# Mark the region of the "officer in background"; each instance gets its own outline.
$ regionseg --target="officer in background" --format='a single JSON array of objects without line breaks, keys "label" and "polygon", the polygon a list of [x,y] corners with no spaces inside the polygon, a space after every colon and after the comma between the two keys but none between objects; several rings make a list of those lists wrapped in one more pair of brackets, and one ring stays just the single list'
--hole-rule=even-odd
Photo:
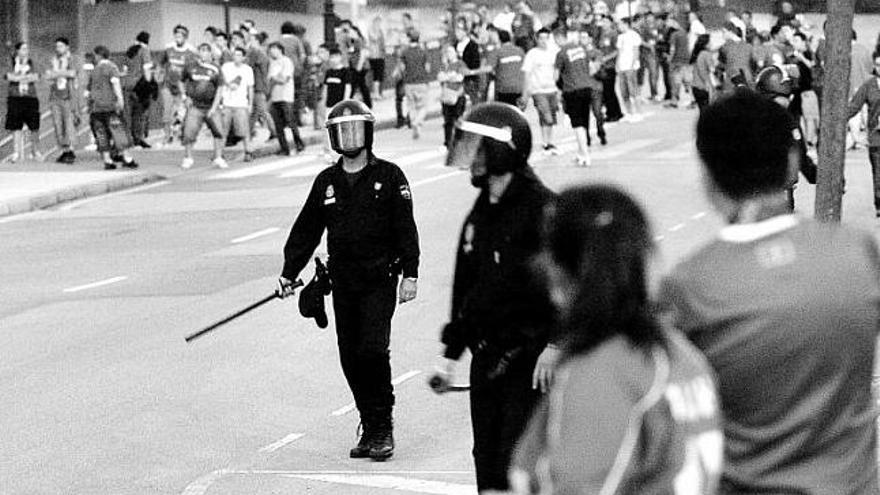
[{"label": "officer in background", "polygon": [[442,335],[445,362],[432,382],[445,386],[465,348],[469,348],[473,356],[470,372],[470,396],[477,486],[479,491],[508,489],[507,473],[514,445],[526,425],[539,394],[549,386],[552,370],[559,352],[557,348],[548,345],[548,335],[553,316],[547,293],[532,269],[531,262],[540,249],[540,228],[543,209],[555,197],[536,176],[527,161],[531,150],[532,136],[523,113],[509,105],[494,102],[476,105],[458,126],[447,164],[470,169],[472,184],[481,191],[472,210],[466,218],[458,246],[453,288],[451,321],[445,326]]},{"label": "officer in background", "polygon": [[[360,415],[363,431],[358,443],[350,452],[350,457],[384,460],[393,455],[392,414],[394,399],[391,377],[389,344],[391,321],[397,302],[404,303],[416,298],[419,255],[418,234],[413,216],[411,189],[399,166],[375,157],[372,152],[374,115],[362,102],[346,99],[331,108],[326,123],[332,148],[342,156],[337,163],[321,172],[316,178],[306,201],[293,226],[284,249],[285,262],[279,282],[279,293],[283,298],[293,293],[292,285],[315,251],[326,228],[329,259],[328,266],[333,288],[333,304],[341,365]],[[403,278],[397,290],[398,277],[402,272]]]}]

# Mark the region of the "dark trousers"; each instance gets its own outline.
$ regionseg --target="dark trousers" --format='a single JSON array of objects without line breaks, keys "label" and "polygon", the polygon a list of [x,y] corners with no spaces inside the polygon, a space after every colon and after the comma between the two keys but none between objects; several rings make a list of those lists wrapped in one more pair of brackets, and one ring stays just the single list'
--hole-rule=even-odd
[{"label": "dark trousers", "polygon": [[[605,120],[602,109],[603,103],[603,91],[591,88],[588,90],[591,112],[595,118],[597,129],[597,134],[600,138],[604,138],[606,135],[604,124]],[[589,136],[589,119],[587,119],[587,125],[586,130],[589,144],[590,139]]]},{"label": "dark trousers", "polygon": [[466,76],[463,83],[465,94],[470,98],[471,106],[481,102],[482,98],[480,88],[480,81],[479,77],[473,76]]},{"label": "dark trousers", "polygon": [[669,100],[673,99],[672,88],[672,77],[670,63],[667,56],[658,56],[658,66],[663,79],[665,90],[664,100]]},{"label": "dark trousers", "polygon": [[454,129],[456,122],[464,113],[466,103],[466,99],[462,95],[459,99],[456,104],[442,104],[442,112],[444,123],[444,144],[447,148],[451,147]]},{"label": "dark trousers", "polygon": [[647,75],[649,84],[650,92],[652,98],[656,97],[658,93],[658,81],[659,77],[657,56],[655,52],[646,50],[640,52],[640,61],[641,65],[637,73],[639,87],[641,87],[644,83],[645,76]]},{"label": "dark trousers", "polygon": [[709,92],[695,87],[692,87],[692,92],[695,100],[701,113],[706,106],[708,106],[710,97]]},{"label": "dark trousers", "polygon": [[521,97],[521,93],[505,93],[496,91],[495,96],[495,102],[505,103],[510,105],[517,106],[519,101]]},{"label": "dark trousers", "polygon": [[270,106],[270,113],[275,126],[275,132],[279,142],[281,151],[289,153],[290,149],[284,130],[288,126],[292,131],[294,143],[298,151],[305,147],[299,133],[294,116],[294,104],[290,102],[272,102]]},{"label": "dark trousers", "polygon": [[136,144],[145,139],[148,132],[147,126],[148,112],[150,105],[149,100],[144,103],[131,91],[125,91],[125,108],[124,117],[127,125],[131,132],[132,138],[132,142]]},{"label": "dark trousers", "polygon": [[616,70],[612,69],[607,69],[602,81],[603,87],[603,99],[606,110],[606,120],[618,120],[623,117],[623,114],[615,90],[616,77],[617,75]]},{"label": "dark trousers", "polygon": [[390,350],[391,321],[396,305],[396,287],[397,277],[389,277],[387,281],[363,290],[350,291],[335,285],[333,292],[333,304],[336,321],[337,341],[342,369],[362,419],[371,415],[385,415],[389,420],[394,402],[393,387],[391,383]]},{"label": "dark trousers", "polygon": [[306,102],[305,97],[306,93],[305,84],[305,77],[300,73],[294,76],[294,85],[295,87],[293,109],[293,121],[296,127],[290,126],[295,129],[297,127],[302,125],[301,117],[302,113],[306,106]]},{"label": "dark trousers", "polygon": [[880,146],[870,146],[868,149],[873,178],[874,192],[874,203],[876,211],[880,212]]},{"label": "dark trousers", "polygon": [[397,119],[397,125],[400,126],[405,125],[406,117],[403,111],[403,101],[405,97],[405,85],[402,79],[399,79],[395,84],[395,108]]},{"label": "dark trousers", "polygon": [[536,357],[521,356],[513,360],[505,374],[493,379],[488,376],[497,367],[498,357],[490,354],[477,352],[472,360],[470,372],[470,400],[474,442],[473,453],[475,464],[478,491],[489,490],[508,490],[507,475],[513,450],[518,439],[524,430],[540,395],[532,388],[531,383]]},{"label": "dark trousers", "polygon": [[361,92],[363,102],[370,108],[372,108],[372,104],[371,91],[368,85],[366,76],[368,71],[364,70],[358,71],[352,68],[350,69],[351,85],[352,89],[351,92],[351,96],[354,97],[355,93],[359,91]]}]

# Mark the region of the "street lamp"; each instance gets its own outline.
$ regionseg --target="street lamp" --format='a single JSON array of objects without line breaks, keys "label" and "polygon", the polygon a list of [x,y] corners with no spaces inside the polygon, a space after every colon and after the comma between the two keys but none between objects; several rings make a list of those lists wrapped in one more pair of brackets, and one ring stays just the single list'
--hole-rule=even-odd
[{"label": "street lamp", "polygon": [[223,5],[223,10],[225,31],[227,34],[227,36],[231,36],[231,30],[230,9],[229,0],[224,0]]}]

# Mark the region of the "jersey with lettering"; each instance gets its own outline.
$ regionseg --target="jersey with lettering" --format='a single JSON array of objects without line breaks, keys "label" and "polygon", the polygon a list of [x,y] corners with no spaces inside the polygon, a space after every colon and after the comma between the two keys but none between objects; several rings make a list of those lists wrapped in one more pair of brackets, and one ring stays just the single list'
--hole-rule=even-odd
[{"label": "jersey with lettering", "polygon": [[220,70],[215,64],[200,61],[186,67],[182,76],[182,80],[185,84],[186,93],[192,100],[194,106],[200,109],[210,109],[212,105],[218,89],[221,85],[221,79]]},{"label": "jersey with lettering", "polygon": [[557,55],[556,62],[556,67],[559,71],[562,81],[562,92],[569,92],[590,87],[590,80],[592,77],[590,74],[590,61],[586,50],[582,45],[575,43],[571,43],[562,47]]},{"label": "jersey with lettering", "polygon": [[673,270],[661,286],[660,303],[670,314],[674,323],[704,353],[717,374],[723,411],[726,446],[722,493],[799,493],[817,495],[878,493],[876,444],[877,433],[871,383],[880,309],[880,259],[874,239],[869,233],[814,222],[791,215],[779,215],[757,223],[726,226],[716,239]]},{"label": "jersey with lettering", "polygon": [[634,347],[624,336],[614,337],[583,355],[575,356],[559,367],[550,393],[531,421],[515,453],[512,480],[517,484],[539,485],[541,493],[572,495],[584,493],[674,495],[711,495],[716,493],[723,462],[723,437],[718,397],[711,369],[699,352],[677,332],[668,331],[663,345],[655,344],[646,349]]},{"label": "jersey with lettering", "polygon": [[175,95],[179,94],[179,89],[178,84],[181,80],[184,71],[187,66],[197,61],[196,55],[189,46],[180,47],[173,45],[166,48],[162,55],[161,64],[165,72],[165,86],[169,88],[171,93]]},{"label": "jersey with lettering", "polygon": [[490,64],[494,70],[495,89],[496,93],[521,94],[523,90],[523,82],[522,65],[525,54],[521,48],[515,45],[507,43],[502,45],[492,52]]}]

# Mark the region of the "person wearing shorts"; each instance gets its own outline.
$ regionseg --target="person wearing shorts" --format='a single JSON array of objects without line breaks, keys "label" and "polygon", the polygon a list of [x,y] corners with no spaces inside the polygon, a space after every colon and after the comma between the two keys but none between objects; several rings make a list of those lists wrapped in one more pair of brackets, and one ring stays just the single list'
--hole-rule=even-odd
[{"label": "person wearing shorts", "polygon": [[523,80],[522,65],[525,54],[522,49],[512,43],[510,34],[506,31],[498,31],[498,37],[501,45],[489,55],[489,65],[492,69],[490,75],[493,79],[495,101],[516,106],[521,105],[523,88]]},{"label": "person wearing shorts", "polygon": [[637,122],[642,120],[639,101],[640,91],[637,78],[637,72],[640,66],[639,48],[642,43],[641,37],[631,26],[630,18],[624,18],[618,24],[619,34],[617,38],[617,56],[616,67],[618,78],[620,96],[627,110],[626,121]]},{"label": "person wearing shorts", "polygon": [[556,69],[559,74],[562,85],[563,108],[569,116],[576,138],[578,146],[578,153],[576,157],[576,164],[580,166],[588,166],[591,162],[589,150],[589,140],[588,133],[591,104],[590,63],[586,49],[578,42],[567,43],[567,32],[563,29],[557,29],[554,34],[557,45],[561,47],[556,58]]},{"label": "person wearing shorts", "polygon": [[181,164],[181,168],[186,169],[191,168],[194,163],[192,152],[193,146],[203,125],[207,125],[213,137],[214,155],[213,164],[219,168],[227,168],[228,165],[222,156],[222,151],[225,140],[221,130],[215,119],[220,100],[220,93],[221,79],[220,70],[213,62],[214,53],[210,44],[204,43],[198,47],[200,59],[197,63],[191,64],[184,69],[181,82],[181,90],[187,109],[183,124],[183,142],[185,150],[185,156]]},{"label": "person wearing shorts", "polygon": [[250,66],[245,63],[246,49],[242,46],[236,46],[233,51],[233,60],[224,64],[221,69],[222,78],[224,84],[221,90],[222,120],[223,128],[227,135],[232,133],[243,141],[245,163],[253,161],[254,157],[251,148],[251,144],[249,120],[254,94],[254,73]]},{"label": "person wearing shorts", "polygon": [[78,88],[78,65],[70,51],[70,41],[66,38],[60,37],[55,40],[55,55],[51,61],[51,67],[46,73],[46,77],[50,84],[50,95],[49,100],[52,113],[55,133],[57,143],[62,152],[56,161],[60,163],[74,164],[75,158],[73,146],[77,133],[77,125],[79,121]]},{"label": "person wearing shorts", "polygon": [[13,162],[25,157],[25,144],[24,125],[28,128],[32,141],[32,155],[35,160],[42,161],[42,157],[38,150],[39,141],[40,113],[35,83],[39,80],[39,72],[30,58],[28,43],[20,42],[15,45],[12,71],[6,74],[6,78],[9,82],[7,101],[7,113],[5,127],[6,131],[12,131],[14,135],[14,153],[11,158]]},{"label": "person wearing shorts", "polygon": [[160,58],[160,66],[164,75],[164,83],[161,89],[161,94],[163,105],[163,113],[162,120],[165,136],[165,143],[169,144],[173,141],[172,125],[176,120],[180,119],[184,110],[183,96],[180,90],[180,83],[183,70],[189,65],[196,61],[196,56],[187,41],[189,31],[184,25],[176,25],[173,31],[174,42],[165,49]]},{"label": "person wearing shorts", "polygon": [[553,143],[553,128],[557,123],[556,114],[558,107],[556,80],[556,58],[558,50],[550,45],[550,30],[543,28],[537,32],[537,46],[527,52],[522,65],[522,71],[524,75],[524,98],[527,102],[529,95],[533,99],[539,118],[543,144],[543,149],[545,154],[559,155],[559,151]]},{"label": "person wearing shorts", "polygon": [[413,139],[419,139],[424,120],[428,86],[430,66],[428,61],[426,52],[419,42],[419,35],[418,31],[413,30],[408,33],[410,44],[402,54],[403,76]]}]

